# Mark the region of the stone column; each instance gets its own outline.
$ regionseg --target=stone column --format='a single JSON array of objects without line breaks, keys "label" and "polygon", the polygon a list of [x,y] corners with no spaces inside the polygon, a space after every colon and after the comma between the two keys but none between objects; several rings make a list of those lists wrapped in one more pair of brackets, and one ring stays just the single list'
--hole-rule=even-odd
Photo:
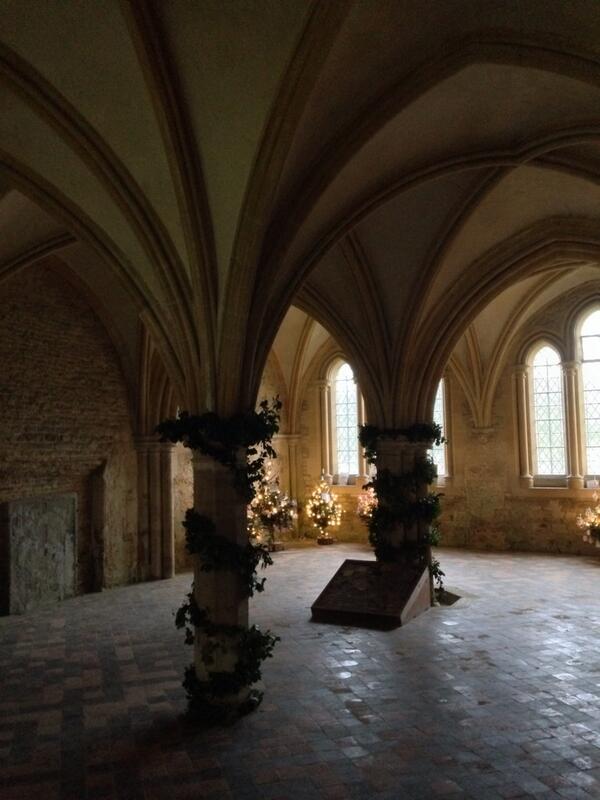
[{"label": "stone column", "polygon": [[300,436],[297,434],[290,434],[288,439],[289,449],[289,461],[290,483],[290,497],[297,500],[299,496],[299,456],[298,452],[300,441]]},{"label": "stone column", "polygon": [[[364,452],[361,447],[359,461],[359,469],[360,473],[359,478],[361,485],[365,483],[369,480],[369,468],[366,460],[364,456]],[[357,386],[357,391],[358,395],[357,399],[358,417],[358,423],[359,427],[364,425],[366,420],[366,416],[364,399],[360,393]]]},{"label": "stone column", "polygon": [[579,434],[580,426],[578,379],[579,363],[573,361],[563,363],[563,370],[566,424],[568,467],[568,489],[584,489],[584,480],[582,464],[583,460],[580,448],[580,438]]},{"label": "stone column", "polygon": [[150,550],[150,578],[155,579],[162,578],[162,535],[161,458],[160,445],[154,443],[148,447],[149,503],[149,528]]},{"label": "stone column", "polygon": [[279,475],[281,488],[293,498],[298,498],[298,447],[300,440],[300,434],[278,434],[273,437],[273,445],[277,451],[283,467],[287,467],[287,469],[281,469]]},{"label": "stone column", "polygon": [[158,579],[172,577],[174,573],[174,536],[173,513],[172,472],[171,462],[173,447],[171,443],[160,442],[153,436],[137,437],[136,444],[138,460],[138,580]]},{"label": "stone column", "polygon": [[[394,439],[380,439],[377,444],[377,470],[379,475],[385,470],[389,470],[393,475],[403,475],[413,471],[416,461],[426,457],[427,451],[426,444],[420,442],[416,443],[407,441],[404,437],[400,436]],[[405,542],[416,542],[421,531],[416,524],[408,527],[400,523],[389,531],[388,535],[390,544],[398,548]],[[429,488],[424,486],[418,490],[417,497],[423,497]]]},{"label": "stone column", "polygon": [[[195,452],[193,458],[194,484],[194,507],[197,512],[214,520],[218,534],[242,545],[247,542],[246,519],[246,504],[233,485],[231,470],[211,458]],[[240,577],[237,573],[226,570],[205,572],[201,571],[201,557],[194,554],[194,597],[199,608],[207,611],[211,622],[218,624],[248,626],[248,599],[243,592]],[[218,636],[220,646],[214,650],[210,671],[231,672],[239,658],[236,637]],[[208,641],[203,633],[197,628],[194,647],[194,663],[197,677],[201,682],[208,679],[207,665],[202,657]],[[240,697],[228,697],[226,702],[239,703]]]},{"label": "stone column", "polygon": [[137,549],[138,557],[137,572],[138,580],[143,581],[149,579],[150,569],[150,537],[149,488],[148,457],[149,437],[138,437],[136,441],[137,459],[137,479],[138,519],[138,545]]},{"label": "stone column", "polygon": [[330,383],[326,380],[318,380],[317,384],[319,391],[319,401],[321,428],[321,446],[322,450],[321,463],[325,476],[331,476],[333,467],[332,462],[331,433],[330,425],[331,413],[331,400]]},{"label": "stone column", "polygon": [[175,545],[173,511],[173,486],[172,461],[174,446],[170,443],[162,443],[160,454],[161,464],[161,512],[162,534],[161,538],[162,544],[162,565],[161,578],[167,578],[173,577],[175,573]]},{"label": "stone column", "polygon": [[[395,476],[401,476],[413,472],[417,463],[427,458],[427,451],[431,443],[425,442],[411,442],[401,435],[393,439],[379,438],[377,445],[377,470],[379,478],[386,469]],[[398,548],[398,557],[401,563],[410,563],[411,556],[418,553],[420,544],[424,543],[424,559],[427,569],[431,563],[431,547],[429,543],[429,522],[418,521],[409,525],[398,521],[385,534],[386,539],[394,548]],[[415,491],[405,490],[404,497],[410,502],[426,496],[429,490],[428,484],[417,485]],[[434,602],[434,593],[433,580],[430,573],[428,581],[429,602]],[[385,500],[379,492],[379,503],[385,505]]]},{"label": "stone column", "polygon": [[531,456],[529,414],[528,367],[522,364],[515,367],[513,378],[515,382],[517,401],[517,414],[520,470],[520,483],[523,488],[531,488],[533,484],[533,477]]}]

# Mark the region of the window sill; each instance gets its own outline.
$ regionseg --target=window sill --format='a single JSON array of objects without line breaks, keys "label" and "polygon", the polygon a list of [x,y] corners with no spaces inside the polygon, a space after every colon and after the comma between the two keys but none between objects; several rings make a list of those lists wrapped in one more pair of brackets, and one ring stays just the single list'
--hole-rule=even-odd
[{"label": "window sill", "polygon": [[352,485],[344,484],[330,484],[331,490],[335,492],[346,492],[350,493],[355,492],[363,492],[363,486],[367,481],[360,480],[356,484]]},{"label": "window sill", "polygon": [[540,476],[533,476],[533,488],[568,488],[567,480],[566,476]]},{"label": "window sill", "polygon": [[565,483],[561,485],[536,485],[529,487],[525,487],[518,485],[513,485],[512,491],[507,494],[510,496],[517,496],[534,500],[544,497],[548,497],[565,498],[565,497],[589,500],[592,494],[595,490],[592,488],[576,488],[570,487]]}]

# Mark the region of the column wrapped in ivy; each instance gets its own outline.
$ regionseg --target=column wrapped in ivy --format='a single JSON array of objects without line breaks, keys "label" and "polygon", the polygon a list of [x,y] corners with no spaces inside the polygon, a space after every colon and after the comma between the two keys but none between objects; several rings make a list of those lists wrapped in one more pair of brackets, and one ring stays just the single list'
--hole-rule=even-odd
[{"label": "column wrapped in ivy", "polygon": [[262,403],[259,412],[249,411],[224,420],[212,412],[194,416],[182,411],[177,418],[165,420],[156,429],[164,441],[181,442],[194,451],[194,508],[187,511],[185,521],[186,545],[194,560],[194,583],[176,617],[177,626],[185,629],[186,642],[194,647],[194,662],[187,668],[183,684],[188,697],[188,715],[197,721],[216,722],[252,710],[263,697],[256,685],[261,679],[261,663],[271,655],[278,638],[269,631],[263,632],[256,625],[248,626],[248,598],[264,590],[265,579],[257,576],[257,568],[273,563],[266,547],[248,542],[246,523],[246,507],[263,472],[265,460],[277,457],[270,442],[278,427],[281,404],[276,398],[272,404]]},{"label": "column wrapped in ivy", "polygon": [[433,601],[433,581],[441,582],[442,573],[438,562],[432,558],[431,545],[435,534],[432,535],[432,524],[440,512],[439,494],[430,491],[430,485],[435,479],[437,474],[435,465],[428,451],[434,443],[441,444],[443,440],[440,427],[436,424],[417,424],[401,429],[381,429],[367,424],[360,429],[360,439],[368,463],[376,465],[377,473],[371,483],[379,500],[369,520],[369,539],[374,549],[377,560],[386,563],[400,563],[417,568],[429,568],[431,579],[431,589]]}]

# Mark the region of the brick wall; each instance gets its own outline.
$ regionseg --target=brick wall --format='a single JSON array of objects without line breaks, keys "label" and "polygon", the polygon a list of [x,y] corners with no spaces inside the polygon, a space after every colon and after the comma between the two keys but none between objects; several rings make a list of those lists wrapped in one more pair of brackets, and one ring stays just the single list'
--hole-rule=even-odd
[{"label": "brick wall", "polygon": [[91,473],[105,462],[105,512],[104,573],[106,586],[126,582],[133,576],[136,532],[136,464],[125,385],[115,351],[103,326],[87,304],[60,278],[41,264],[22,272],[0,286],[0,502],[56,492],[74,491],[78,497],[78,584],[80,592],[89,587],[93,570],[90,540]]}]

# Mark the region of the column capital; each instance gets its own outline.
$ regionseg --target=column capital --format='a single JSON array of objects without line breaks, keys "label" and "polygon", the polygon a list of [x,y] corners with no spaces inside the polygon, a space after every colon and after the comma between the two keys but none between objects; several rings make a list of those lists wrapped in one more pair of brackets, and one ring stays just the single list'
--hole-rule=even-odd
[{"label": "column capital", "polygon": [[153,452],[157,451],[162,452],[169,452],[175,447],[174,443],[162,441],[155,435],[134,436],[134,441],[135,449],[139,452]]},{"label": "column capital", "polygon": [[273,441],[286,441],[290,444],[294,444],[298,442],[301,438],[301,434],[297,433],[278,433],[273,436]]},{"label": "column capital", "polygon": [[324,378],[322,379],[316,379],[315,381],[315,385],[322,391],[324,391],[330,389],[331,385],[330,381],[328,379]]},{"label": "column capital", "polygon": [[529,369],[529,365],[525,363],[519,363],[514,365],[513,364],[512,373],[517,377],[526,377],[528,373]]},{"label": "column capital", "polygon": [[577,371],[581,364],[580,361],[573,360],[571,361],[566,361],[562,362],[563,372],[567,374]]},{"label": "column capital", "polygon": [[[230,467],[226,465],[209,455],[207,455],[198,450],[192,450],[192,467],[195,472],[199,472],[213,474],[230,475]],[[236,456],[238,466],[242,467],[246,462],[246,457],[245,448],[240,448],[239,452]]]},{"label": "column capital", "polygon": [[472,431],[473,435],[477,437],[481,444],[485,444],[492,438],[496,435],[497,431],[495,427],[491,426],[481,427],[477,426],[473,426]]},{"label": "column capital", "polygon": [[410,441],[405,435],[392,436],[382,436],[377,438],[377,450],[380,451],[393,452],[398,450],[409,449],[425,443]]}]

